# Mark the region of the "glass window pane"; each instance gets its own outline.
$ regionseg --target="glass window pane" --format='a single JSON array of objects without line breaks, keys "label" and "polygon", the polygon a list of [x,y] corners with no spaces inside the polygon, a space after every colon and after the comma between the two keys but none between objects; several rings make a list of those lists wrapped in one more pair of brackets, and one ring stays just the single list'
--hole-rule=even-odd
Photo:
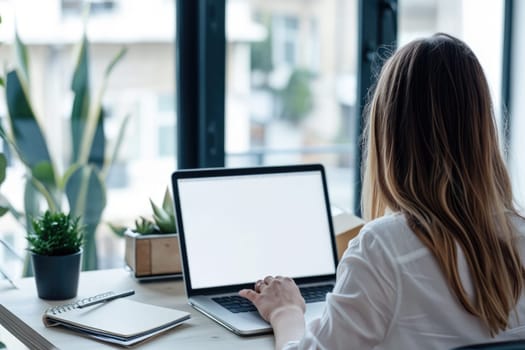
[{"label": "glass window pane", "polygon": [[495,108],[495,112],[499,123],[502,109],[501,104],[501,83],[503,38],[504,0],[399,0],[398,4],[399,26],[398,31],[399,45],[402,45],[413,39],[431,35],[437,32],[442,32],[456,36],[466,42],[477,56],[483,68],[489,83]]},{"label": "glass window pane", "polygon": [[[99,267],[123,266],[123,244],[106,224],[130,226],[138,216],[152,217],[149,199],[160,202],[169,183],[171,172],[176,168],[175,149],[176,122],[175,113],[175,0],[125,0],[84,1],[80,0],[20,0],[15,2],[0,0],[0,11],[2,18],[0,37],[2,57],[9,58],[11,67],[15,60],[13,43],[15,15],[19,33],[29,50],[32,101],[45,132],[50,150],[62,176],[71,162],[71,143],[70,118],[73,95],[70,89],[73,70],[76,45],[81,39],[83,28],[82,17],[85,3],[92,4],[87,26],[90,43],[89,53],[92,103],[97,99],[106,67],[122,47],[127,47],[127,52],[111,73],[103,98],[105,120],[106,156],[110,155],[116,144],[125,116],[129,119],[120,150],[106,179],[107,193],[107,204],[97,232]],[[8,197],[19,210],[23,210],[23,167],[13,156],[6,181],[1,188],[1,193]],[[0,237],[8,240],[22,255],[25,247],[25,230],[9,216],[0,217]],[[0,265],[5,266],[9,254],[0,247]],[[0,116],[5,117],[6,113],[3,95],[0,104]]]},{"label": "glass window pane", "polygon": [[228,0],[227,7],[226,147],[226,166],[247,166],[321,162],[327,169],[330,196],[332,204],[351,211],[353,201],[356,133],[356,94],[357,0],[320,0],[316,1],[298,0]]},{"label": "glass window pane", "polygon": [[525,137],[522,136],[525,132],[525,100],[525,79],[521,78],[525,75],[525,70],[522,63],[525,62],[525,2],[521,1],[514,1],[513,16],[513,22],[511,64],[511,91],[509,111],[511,116],[510,131],[511,138],[510,153],[510,161],[511,175],[513,182],[513,188],[516,199],[523,212],[525,201]]}]

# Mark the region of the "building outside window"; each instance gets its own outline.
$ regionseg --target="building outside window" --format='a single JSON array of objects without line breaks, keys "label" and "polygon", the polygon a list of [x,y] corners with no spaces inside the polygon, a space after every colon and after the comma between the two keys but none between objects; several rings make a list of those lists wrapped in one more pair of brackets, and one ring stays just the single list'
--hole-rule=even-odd
[{"label": "building outside window", "polygon": [[298,20],[296,17],[288,15],[280,16],[276,15],[273,19],[271,29],[274,34],[273,49],[273,61],[274,65],[285,64],[291,67],[297,66],[297,60],[299,25]]},{"label": "building outside window", "polygon": [[238,39],[233,31],[229,33],[227,51],[226,116],[226,166],[242,166],[308,163],[323,163],[328,171],[330,197],[334,205],[350,210],[353,198],[354,148],[356,138],[354,126],[355,121],[357,22],[357,0],[338,1],[334,0],[313,1],[293,0],[288,1],[270,0],[229,0],[226,7],[252,22],[252,36],[247,40]]}]

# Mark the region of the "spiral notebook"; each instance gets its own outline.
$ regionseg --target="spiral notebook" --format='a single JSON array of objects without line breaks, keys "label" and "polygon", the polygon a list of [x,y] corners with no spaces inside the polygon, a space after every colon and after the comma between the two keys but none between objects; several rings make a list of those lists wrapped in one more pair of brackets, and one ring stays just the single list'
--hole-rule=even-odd
[{"label": "spiral notebook", "polygon": [[85,336],[123,346],[131,346],[147,340],[179,325],[190,318],[190,313],[182,311],[143,303],[125,298],[121,298],[82,308],[78,307],[100,296],[96,296],[72,303],[58,306],[47,309],[43,316],[43,321],[46,327],[61,326]]}]

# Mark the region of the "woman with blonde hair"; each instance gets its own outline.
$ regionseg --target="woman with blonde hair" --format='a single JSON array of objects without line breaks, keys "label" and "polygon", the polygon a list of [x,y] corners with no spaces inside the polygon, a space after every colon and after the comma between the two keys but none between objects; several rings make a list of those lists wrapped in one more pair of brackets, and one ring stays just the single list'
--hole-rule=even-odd
[{"label": "woman with blonde hair", "polygon": [[261,315],[273,326],[277,349],[447,349],[473,343],[525,338],[525,302],[524,294],[525,221],[518,213],[513,201],[510,181],[498,144],[497,132],[489,89],[481,66],[473,53],[465,43],[449,35],[437,34],[431,37],[414,41],[401,48],[384,64],[367,111],[363,196],[363,209],[368,222],[357,237],[351,241],[338,267],[337,281],[333,291],[327,295],[325,315],[304,327],[304,302],[295,284],[289,278],[268,276],[256,283],[254,290],[242,290],[239,294],[254,302]]}]

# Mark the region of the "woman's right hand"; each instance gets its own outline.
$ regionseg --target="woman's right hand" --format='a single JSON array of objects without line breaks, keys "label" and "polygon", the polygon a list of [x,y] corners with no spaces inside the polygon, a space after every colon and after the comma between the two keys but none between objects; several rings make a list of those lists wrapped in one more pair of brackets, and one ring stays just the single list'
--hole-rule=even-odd
[{"label": "woman's right hand", "polygon": [[264,319],[272,324],[272,319],[276,314],[290,310],[300,311],[303,315],[305,311],[305,303],[296,284],[291,278],[278,276],[274,277],[270,276],[266,276],[265,278],[256,282],[253,290],[251,289],[244,289],[239,292],[239,295],[248,299],[254,304],[262,317]]}]

